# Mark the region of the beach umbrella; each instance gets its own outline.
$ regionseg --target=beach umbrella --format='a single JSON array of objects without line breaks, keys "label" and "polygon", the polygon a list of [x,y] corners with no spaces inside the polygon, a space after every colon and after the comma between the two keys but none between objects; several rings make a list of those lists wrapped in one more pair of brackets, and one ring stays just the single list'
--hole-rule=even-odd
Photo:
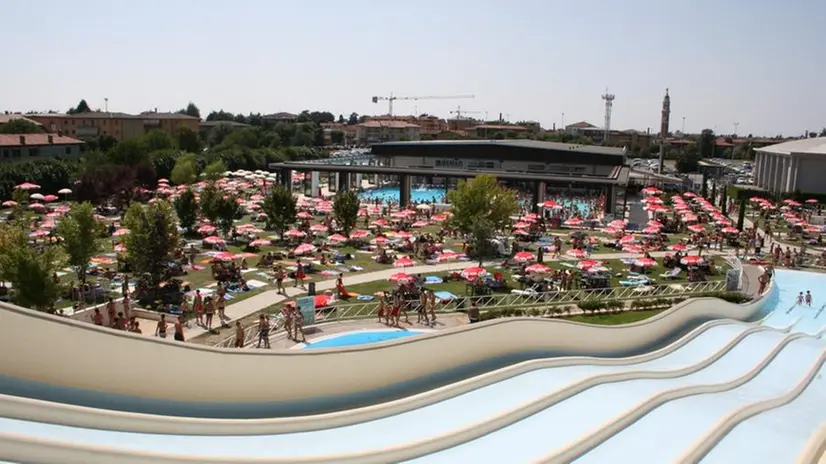
[{"label": "beach umbrella", "polygon": [[683,244],[677,244],[670,245],[669,244],[668,249],[674,251],[678,251],[683,252],[687,250],[687,246]]},{"label": "beach umbrella", "polygon": [[470,267],[463,270],[460,274],[464,279],[469,280],[473,280],[480,276],[487,275],[488,272],[482,267],[474,266],[475,267]]},{"label": "beach umbrella", "polygon": [[29,208],[33,210],[40,211],[45,210],[46,208],[43,204],[37,203],[31,203],[29,206]]},{"label": "beach umbrella", "polygon": [[644,252],[643,248],[637,245],[627,245],[622,248],[623,252],[639,254]]},{"label": "beach umbrella", "polygon": [[271,244],[271,240],[261,239],[256,239],[252,241],[251,241],[249,245],[253,247],[259,247],[266,246]]},{"label": "beach umbrella", "polygon": [[31,195],[28,197],[32,200],[43,201],[45,197],[41,194],[40,193],[36,193]]},{"label": "beach umbrella", "polygon": [[201,234],[209,234],[213,233],[216,229],[216,227],[211,225],[206,224],[201,226],[197,229],[197,232]]},{"label": "beach umbrella", "polygon": [[305,237],[306,233],[300,230],[296,229],[292,229],[285,232],[286,236],[294,238],[298,238]]},{"label": "beach umbrella", "polygon": [[603,264],[601,261],[593,260],[582,260],[577,263],[577,268],[584,270],[586,270],[596,266],[600,266]]},{"label": "beach umbrella", "polygon": [[394,268],[395,267],[410,267],[416,265],[416,261],[411,258],[407,257],[403,257],[398,259],[393,263]]},{"label": "beach umbrella", "polygon": [[352,232],[351,231],[350,237],[354,239],[359,239],[364,238],[370,235],[370,231],[361,230],[357,230]]},{"label": "beach umbrella", "polygon": [[578,258],[580,259],[585,257],[586,253],[582,250],[578,249],[571,249],[567,251],[566,250],[566,255],[571,257]]},{"label": "beach umbrella", "polygon": [[425,227],[429,225],[430,224],[426,221],[415,221],[411,226],[411,227],[418,228]]},{"label": "beach umbrella", "polygon": [[392,275],[388,280],[393,283],[404,284],[411,283],[415,278],[404,272],[400,272]]},{"label": "beach umbrella", "polygon": [[15,189],[24,190],[36,190],[41,189],[39,185],[27,182],[15,186]]},{"label": "beach umbrella", "polygon": [[214,236],[209,236],[203,239],[203,242],[212,245],[224,243],[224,241],[222,238],[212,235]]},{"label": "beach umbrella", "polygon": [[543,208],[551,209],[560,207],[560,205],[555,202],[551,200],[546,201],[537,205]]},{"label": "beach umbrella", "polygon": [[121,228],[116,230],[115,230],[112,235],[112,236],[117,237],[124,236],[130,234],[130,230],[125,228]]},{"label": "beach umbrella", "polygon": [[583,220],[579,218],[575,217],[569,219],[564,222],[565,225],[570,226],[580,226],[583,222]]},{"label": "beach umbrella", "polygon": [[294,249],[294,254],[298,256],[310,253],[313,253],[316,249],[315,245],[309,244],[301,244]]},{"label": "beach umbrella", "polygon": [[647,268],[649,267],[653,267],[657,265],[657,261],[652,258],[640,258],[636,260],[635,260],[633,264],[637,267]]},{"label": "beach umbrella", "polygon": [[686,256],[681,259],[681,264],[689,266],[695,265],[699,265],[705,261],[702,257],[696,255],[692,255],[690,256]]},{"label": "beach umbrella", "polygon": [[236,257],[230,252],[220,252],[213,256],[213,261],[231,261]]},{"label": "beach umbrella", "polygon": [[55,195],[46,195],[43,200],[47,202],[48,203],[55,202],[59,200],[59,197]]},{"label": "beach umbrella", "polygon": [[629,234],[622,237],[619,240],[621,244],[628,244],[635,243],[637,240],[635,236]]},{"label": "beach umbrella", "polygon": [[688,230],[689,230],[696,233],[700,233],[705,231],[705,228],[701,225],[697,224],[693,224],[695,225],[688,226]]},{"label": "beach umbrella", "polygon": [[6,200],[8,201],[4,201],[2,204],[3,207],[12,207],[17,206],[18,203],[12,200]]},{"label": "beach umbrella", "polygon": [[310,231],[318,233],[324,233],[328,231],[330,229],[326,226],[321,224],[315,224],[317,225],[313,225],[310,227]]},{"label": "beach umbrella", "polygon": [[383,245],[385,244],[390,240],[383,236],[379,236],[372,240],[371,241],[370,243],[374,245]]},{"label": "beach umbrella", "polygon": [[69,195],[73,193],[71,189],[65,188],[61,189],[57,192],[57,193],[61,195]]},{"label": "beach umbrella", "polygon": [[442,262],[458,259],[465,255],[452,251],[448,250],[444,251],[437,256],[437,261]]},{"label": "beach umbrella", "polygon": [[522,251],[524,252],[519,252],[514,255],[513,258],[514,261],[522,263],[527,262],[531,262],[535,260],[535,258],[534,253]]},{"label": "beach umbrella", "polygon": [[722,233],[729,234],[737,234],[740,232],[737,228],[733,227],[724,227],[721,231]]},{"label": "beach umbrella", "polygon": [[336,243],[343,243],[347,241],[348,239],[344,235],[338,234],[333,234],[335,235],[331,235],[328,239],[328,241]]},{"label": "beach umbrella", "polygon": [[536,263],[538,264],[533,264],[525,268],[526,272],[531,273],[537,274],[546,273],[550,272],[550,268],[544,264]]}]

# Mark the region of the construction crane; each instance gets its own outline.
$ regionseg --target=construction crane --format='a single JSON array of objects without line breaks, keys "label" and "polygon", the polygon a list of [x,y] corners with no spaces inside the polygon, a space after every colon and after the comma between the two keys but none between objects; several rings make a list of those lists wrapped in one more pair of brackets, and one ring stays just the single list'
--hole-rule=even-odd
[{"label": "construction crane", "polygon": [[457,109],[454,111],[450,111],[451,114],[455,114],[457,119],[461,119],[463,114],[480,114],[484,113],[485,115],[485,121],[487,121],[487,117],[488,113],[487,111],[470,111],[462,110],[460,106],[457,106]]},{"label": "construction crane", "polygon": [[388,101],[389,105],[389,110],[388,115],[393,116],[393,102],[397,100],[426,100],[449,99],[472,99],[476,97],[472,95],[438,96],[418,96],[414,97],[406,96],[402,97],[396,96],[392,93],[388,96],[372,96],[372,103],[377,103],[380,101]]}]

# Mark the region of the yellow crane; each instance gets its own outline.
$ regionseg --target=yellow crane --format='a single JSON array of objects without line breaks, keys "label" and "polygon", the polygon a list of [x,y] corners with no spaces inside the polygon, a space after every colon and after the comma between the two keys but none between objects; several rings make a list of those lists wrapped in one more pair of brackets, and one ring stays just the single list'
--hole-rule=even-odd
[{"label": "yellow crane", "polygon": [[377,103],[380,101],[388,101],[389,105],[389,110],[388,115],[393,116],[393,102],[397,100],[429,100],[452,99],[472,99],[476,97],[473,95],[465,95],[443,96],[396,96],[392,93],[388,96],[372,96],[372,103]]}]

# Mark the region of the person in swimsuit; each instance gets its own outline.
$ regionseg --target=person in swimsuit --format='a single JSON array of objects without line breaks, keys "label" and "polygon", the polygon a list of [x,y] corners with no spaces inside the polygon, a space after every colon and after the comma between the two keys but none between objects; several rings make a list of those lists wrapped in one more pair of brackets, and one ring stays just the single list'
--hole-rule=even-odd
[{"label": "person in swimsuit", "polygon": [[181,303],[180,308],[181,313],[184,318],[186,327],[189,328],[190,326],[189,322],[190,314],[189,314],[191,310],[189,304],[188,300],[186,296],[184,296]]},{"label": "person in swimsuit", "polygon": [[387,317],[389,312],[387,311],[386,306],[386,299],[384,295],[380,295],[379,298],[378,318],[378,322],[380,323],[385,322],[382,320]]},{"label": "person in swimsuit", "polygon": [[269,319],[264,313],[259,316],[258,330],[259,328],[259,336],[258,343],[256,348],[261,348],[262,343],[265,348],[270,348],[269,337]]},{"label": "person in swimsuit", "polygon": [[94,313],[92,317],[92,322],[97,326],[103,326],[103,316],[99,308],[95,308]]},{"label": "person in swimsuit", "polygon": [[245,332],[242,326],[240,321],[236,321],[235,328],[235,348],[243,348],[245,343]]},{"label": "person in swimsuit", "polygon": [[140,334],[142,334],[142,330],[140,329],[139,322],[136,320],[135,320],[129,330],[129,332]]},{"label": "person in swimsuit", "polygon": [[115,321],[114,328],[117,330],[127,330],[127,320],[124,316],[123,312],[118,312]]},{"label": "person in swimsuit", "polygon": [[[293,326],[295,335],[293,339],[297,342],[299,341],[304,342],[306,341],[303,331],[303,316],[296,306],[293,310]],[[300,340],[298,339],[300,334]]]},{"label": "person in swimsuit", "polygon": [[200,290],[196,290],[194,302],[194,308],[196,315],[196,323],[202,326],[204,325],[203,318],[203,298],[201,295]]},{"label": "person in swimsuit", "polygon": [[435,309],[436,307],[436,299],[434,290],[428,290],[428,301],[430,317],[430,321],[431,325],[435,323],[436,319]]},{"label": "person in swimsuit", "polygon": [[212,326],[213,316],[215,312],[215,303],[213,297],[207,297],[204,302],[204,308],[206,327],[207,330],[211,330]]},{"label": "person in swimsuit", "polygon": [[131,309],[131,302],[128,294],[125,294],[122,300],[123,314],[126,319],[130,319]]},{"label": "person in swimsuit", "polygon": [[184,342],[185,340],[184,336],[183,329],[182,317],[178,317],[174,325],[174,339],[177,341]]},{"label": "person in swimsuit", "polygon": [[162,338],[166,338],[167,332],[167,328],[166,315],[161,313],[160,319],[157,324],[155,334],[155,336]]},{"label": "person in swimsuit", "polygon": [[217,300],[216,304],[220,323],[222,327],[229,327],[224,323],[227,318],[225,314],[226,298],[226,291],[222,286],[218,292]]},{"label": "person in swimsuit", "polygon": [[114,327],[116,312],[115,304],[114,299],[110,297],[107,303],[106,308],[108,319],[108,323],[110,327]]},{"label": "person in swimsuit", "polygon": [[812,305],[812,296],[810,292],[810,291],[807,290],[804,299],[806,304],[811,307]]},{"label": "person in swimsuit", "polygon": [[277,292],[283,294],[287,294],[283,284],[283,281],[285,277],[285,273],[283,267],[279,265],[276,267],[275,272],[276,288]]},{"label": "person in swimsuit", "polygon": [[298,259],[296,263],[297,267],[295,274],[295,279],[294,288],[299,286],[304,287],[304,282],[305,274],[303,264]]},{"label": "person in swimsuit", "polygon": [[797,298],[797,305],[802,305],[804,302],[804,296],[803,292],[799,292],[799,294]]}]

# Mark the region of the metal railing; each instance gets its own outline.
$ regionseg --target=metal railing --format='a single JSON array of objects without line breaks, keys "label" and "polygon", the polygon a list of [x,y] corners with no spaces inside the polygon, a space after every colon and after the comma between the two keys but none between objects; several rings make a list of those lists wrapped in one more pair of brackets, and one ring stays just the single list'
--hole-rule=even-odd
[{"label": "metal railing", "polygon": [[731,267],[731,268],[737,272],[738,276],[738,284],[737,291],[743,291],[746,286],[745,281],[747,277],[744,272],[741,260],[736,256],[732,254],[726,254],[723,258]]},{"label": "metal railing", "polygon": [[[577,289],[565,291],[536,292],[522,291],[504,294],[474,295],[457,296],[454,300],[437,302],[436,313],[450,313],[467,310],[473,302],[480,311],[489,311],[510,308],[544,310],[556,306],[578,303],[584,301],[615,300],[621,301],[639,299],[685,297],[727,290],[725,279],[700,282],[687,282],[666,284],[592,289]],[[316,310],[316,324],[378,317],[379,304],[376,300],[339,303]],[[245,345],[258,341],[258,326],[254,325],[245,329]],[[271,335],[284,324],[280,315],[271,318]],[[215,345],[219,347],[235,347],[235,335],[233,335]],[[418,299],[404,302],[410,313],[414,314],[419,303]]]}]

